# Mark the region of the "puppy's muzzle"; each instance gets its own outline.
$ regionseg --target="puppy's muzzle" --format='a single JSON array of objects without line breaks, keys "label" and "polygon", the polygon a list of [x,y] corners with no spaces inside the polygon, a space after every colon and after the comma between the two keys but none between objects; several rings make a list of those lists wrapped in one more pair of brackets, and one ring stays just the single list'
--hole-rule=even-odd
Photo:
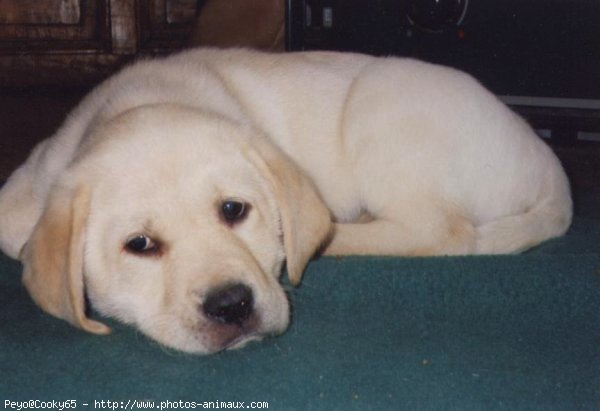
[{"label": "puppy's muzzle", "polygon": [[243,284],[232,284],[210,291],[202,306],[202,309],[207,318],[218,324],[243,325],[248,319],[253,312],[254,300],[252,290],[247,286]]}]

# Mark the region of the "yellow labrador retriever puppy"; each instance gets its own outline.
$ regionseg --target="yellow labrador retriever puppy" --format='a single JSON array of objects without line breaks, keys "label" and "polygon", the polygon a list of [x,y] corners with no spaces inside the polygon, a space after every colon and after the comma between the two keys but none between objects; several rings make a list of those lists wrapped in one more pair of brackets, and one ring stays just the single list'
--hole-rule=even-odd
[{"label": "yellow labrador retriever puppy", "polygon": [[92,333],[109,333],[109,327],[86,316],[85,295],[98,312],[134,325],[161,343],[187,352],[208,353],[241,346],[252,339],[283,332],[289,323],[289,304],[278,280],[285,259],[291,283],[297,284],[309,259],[322,245],[326,254],[378,254],[416,256],[519,252],[567,231],[572,211],[568,182],[557,158],[523,121],[465,73],[413,60],[330,53],[266,54],[251,51],[203,49],[185,52],[169,58],[135,63],[99,86],[75,109],[55,135],[37,146],[26,163],[17,169],[0,192],[0,246],[7,255],[21,260],[24,266],[23,280],[34,301],[48,312]]}]

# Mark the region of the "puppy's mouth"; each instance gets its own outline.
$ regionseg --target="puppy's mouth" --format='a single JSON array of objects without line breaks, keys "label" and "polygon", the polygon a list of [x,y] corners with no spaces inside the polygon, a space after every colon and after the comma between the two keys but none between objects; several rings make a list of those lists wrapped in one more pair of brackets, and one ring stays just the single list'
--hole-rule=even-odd
[{"label": "puppy's mouth", "polygon": [[163,344],[182,351],[194,354],[212,354],[227,350],[232,350],[244,347],[250,343],[281,334],[286,330],[289,323],[289,304],[286,298],[279,299],[268,294],[266,299],[262,293],[255,296],[250,287],[229,284],[204,293],[200,298],[194,299],[193,304],[186,305],[186,312],[177,311],[171,312],[161,323],[163,327],[153,327],[151,322],[143,331]]},{"label": "puppy's mouth", "polygon": [[275,334],[279,327],[274,324],[268,310],[264,308],[265,304],[260,303],[256,296],[256,291],[246,284],[240,282],[236,283],[227,283],[210,290],[201,297],[200,309],[203,319],[201,320],[204,324],[200,333],[205,332],[205,340],[209,348],[215,351],[227,350],[240,348],[252,341],[260,340],[270,334]]},{"label": "puppy's mouth", "polygon": [[261,341],[265,336],[260,334],[255,333],[251,333],[253,334],[242,335],[228,343],[223,349],[226,350],[232,350],[239,349],[245,347],[249,343],[255,341]]},{"label": "puppy's mouth", "polygon": [[241,348],[253,341],[258,341],[264,338],[266,334],[260,331],[260,323],[256,315],[252,315],[246,322],[238,324],[213,324],[208,334],[209,344],[214,352]]}]

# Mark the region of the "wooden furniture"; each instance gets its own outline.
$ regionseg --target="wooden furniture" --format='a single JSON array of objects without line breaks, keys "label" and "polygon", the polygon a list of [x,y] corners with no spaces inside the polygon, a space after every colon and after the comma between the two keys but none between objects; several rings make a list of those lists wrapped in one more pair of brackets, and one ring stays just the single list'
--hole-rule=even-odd
[{"label": "wooden furniture", "polygon": [[135,56],[165,54],[185,47],[201,5],[202,0],[0,0],[0,87],[47,86],[90,86],[111,73],[117,68]]}]

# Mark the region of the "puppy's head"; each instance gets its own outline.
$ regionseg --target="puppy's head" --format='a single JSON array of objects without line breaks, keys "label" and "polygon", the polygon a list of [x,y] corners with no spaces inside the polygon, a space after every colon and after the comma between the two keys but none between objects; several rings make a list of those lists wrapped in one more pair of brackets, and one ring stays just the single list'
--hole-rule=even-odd
[{"label": "puppy's head", "polygon": [[258,133],[219,117],[176,106],[157,105],[135,109],[93,129],[76,159],[53,189],[44,212],[23,252],[24,282],[35,301],[48,312],[91,332],[104,333],[111,331],[105,325],[86,317],[84,293],[99,312],[136,326],[149,336],[166,345],[189,352],[208,353],[241,346],[247,341],[283,332],[289,323],[289,304],[278,280],[285,259],[291,283],[297,284],[309,259],[328,234],[330,225],[329,213],[310,183],[286,156]]}]

